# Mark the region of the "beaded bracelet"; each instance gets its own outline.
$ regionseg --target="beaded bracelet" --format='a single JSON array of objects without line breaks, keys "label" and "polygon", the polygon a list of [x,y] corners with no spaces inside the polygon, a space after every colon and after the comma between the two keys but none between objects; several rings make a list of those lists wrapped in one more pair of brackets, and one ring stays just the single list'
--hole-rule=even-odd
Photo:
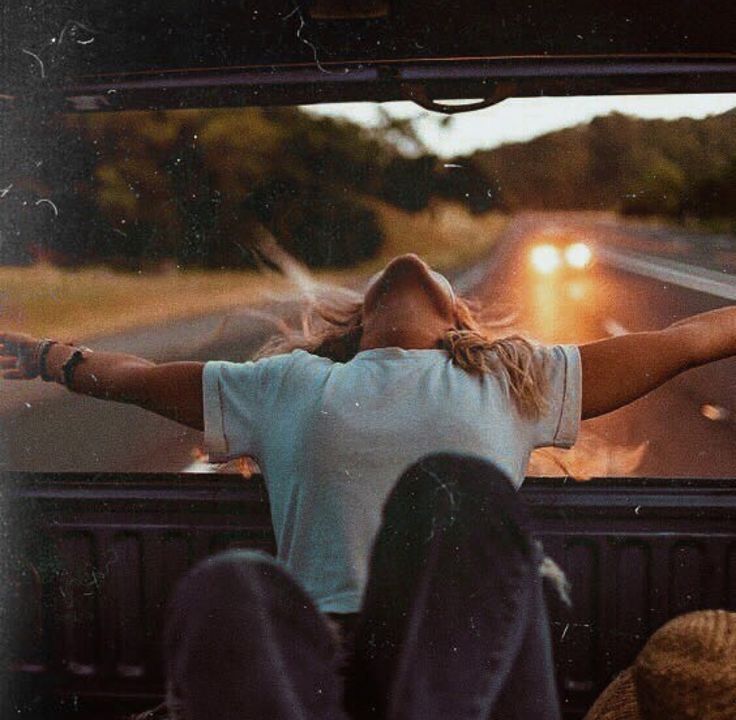
[{"label": "beaded bracelet", "polygon": [[48,354],[50,349],[53,345],[58,344],[58,341],[47,339],[42,339],[37,346],[38,360],[38,364],[39,374],[43,381],[49,382],[54,380],[54,378],[48,374],[47,361]]}]

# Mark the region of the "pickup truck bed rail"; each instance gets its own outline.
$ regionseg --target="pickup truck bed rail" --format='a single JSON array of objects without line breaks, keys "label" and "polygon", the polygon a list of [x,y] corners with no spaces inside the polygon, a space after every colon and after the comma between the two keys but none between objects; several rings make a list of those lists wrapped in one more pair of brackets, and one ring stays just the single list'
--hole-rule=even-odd
[{"label": "pickup truck bed rail", "polygon": [[[275,551],[265,488],[260,478],[244,479],[230,475],[84,475],[3,473],[4,533],[8,540],[5,569],[9,576],[1,602],[6,630],[12,670],[3,697],[3,717],[97,717],[102,708],[108,718],[158,703],[163,691],[160,643],[167,599],[178,577],[198,559],[233,545]],[[580,718],[606,683],[631,662],[652,632],[674,615],[701,608],[736,608],[736,480],[608,479],[579,483],[561,479],[528,479],[520,493],[530,506],[534,529],[548,553],[564,568],[572,585],[572,610],[552,598],[550,609],[559,685],[566,719]]]}]

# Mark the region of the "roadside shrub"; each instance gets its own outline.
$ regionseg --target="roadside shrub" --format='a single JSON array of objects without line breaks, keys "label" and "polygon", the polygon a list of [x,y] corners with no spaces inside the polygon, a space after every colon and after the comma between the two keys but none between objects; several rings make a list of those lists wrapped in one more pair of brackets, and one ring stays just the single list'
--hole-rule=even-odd
[{"label": "roadside shrub", "polygon": [[317,185],[303,187],[293,181],[281,179],[262,184],[254,191],[245,205],[245,211],[253,214],[276,238],[285,250],[311,267],[345,267],[375,256],[379,252],[383,239],[382,231],[374,212],[359,201],[349,189]]},{"label": "roadside shrub", "polygon": [[427,155],[417,158],[410,158],[399,156],[394,157],[388,164],[384,170],[381,182],[380,196],[388,202],[402,209],[412,212],[417,212],[427,207],[434,188],[436,159],[433,155]]}]

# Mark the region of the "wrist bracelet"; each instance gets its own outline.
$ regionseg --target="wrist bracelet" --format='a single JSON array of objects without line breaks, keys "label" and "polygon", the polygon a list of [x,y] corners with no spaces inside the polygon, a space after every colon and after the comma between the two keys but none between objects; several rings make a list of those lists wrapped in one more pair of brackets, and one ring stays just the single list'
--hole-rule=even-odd
[{"label": "wrist bracelet", "polygon": [[48,354],[50,349],[53,345],[58,344],[58,341],[47,339],[42,339],[38,345],[38,364],[39,374],[42,380],[48,382],[52,381],[53,377],[48,374],[47,361]]},{"label": "wrist bracelet", "polygon": [[86,357],[91,351],[85,347],[74,348],[72,353],[65,362],[62,367],[62,373],[63,377],[62,384],[71,390],[73,379],[75,369]]}]

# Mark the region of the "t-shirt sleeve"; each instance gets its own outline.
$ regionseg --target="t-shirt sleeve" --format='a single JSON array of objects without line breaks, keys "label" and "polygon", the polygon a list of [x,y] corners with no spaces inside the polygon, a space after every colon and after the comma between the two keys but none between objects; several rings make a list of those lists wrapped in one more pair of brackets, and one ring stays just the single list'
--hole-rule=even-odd
[{"label": "t-shirt sleeve", "polygon": [[251,362],[236,363],[225,361],[210,361],[205,364],[203,374],[203,404],[205,448],[211,462],[222,462],[246,455],[258,455],[262,433],[271,414],[273,405],[292,362],[291,355],[280,355]]},{"label": "t-shirt sleeve", "polygon": [[547,400],[548,407],[538,420],[535,428],[534,447],[552,446],[570,448],[576,441],[580,426],[581,416],[582,385],[580,353],[576,345],[556,345],[538,349],[543,354],[548,384]]}]

